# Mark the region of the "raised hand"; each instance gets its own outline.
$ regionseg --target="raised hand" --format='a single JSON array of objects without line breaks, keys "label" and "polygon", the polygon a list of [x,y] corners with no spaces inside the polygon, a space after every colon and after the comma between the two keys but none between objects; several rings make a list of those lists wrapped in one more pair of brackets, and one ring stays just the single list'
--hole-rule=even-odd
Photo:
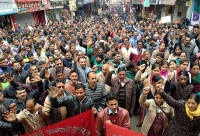
[{"label": "raised hand", "polygon": [[77,53],[75,53],[74,56],[74,62],[77,62],[78,58]]},{"label": "raised hand", "polygon": [[11,103],[9,106],[10,112],[15,113],[16,113],[17,107],[16,103]]},{"label": "raised hand", "polygon": [[17,119],[15,114],[11,112],[6,111],[8,112],[4,112],[2,116],[3,116],[6,121],[11,122],[15,122],[16,120]]},{"label": "raised hand", "polygon": [[145,86],[142,93],[145,95],[147,95],[150,91],[150,86],[146,86],[146,88]]},{"label": "raised hand", "polygon": [[48,60],[45,66],[46,69],[49,68],[50,64],[50,61]]},{"label": "raised hand", "polygon": [[111,61],[109,64],[109,65],[108,69],[109,67],[109,72],[113,72],[114,71],[114,67]]},{"label": "raised hand", "polygon": [[33,78],[34,76],[34,81],[37,82],[41,81],[41,80],[40,76],[36,73],[32,73]]},{"label": "raised hand", "polygon": [[9,73],[5,75],[6,79],[10,82],[14,81],[14,76],[10,73]]},{"label": "raised hand", "polygon": [[98,69],[98,66],[96,65],[94,65],[92,69],[95,73]]},{"label": "raised hand", "polygon": [[40,114],[42,111],[42,106],[41,105],[37,103],[35,107],[35,110],[39,112]]},{"label": "raised hand", "polygon": [[50,78],[50,74],[49,74],[48,70],[45,70],[45,79],[49,79]]},{"label": "raised hand", "polygon": [[183,36],[185,34],[185,30],[183,28],[180,32],[180,36]]},{"label": "raised hand", "polygon": [[107,51],[106,58],[109,58],[111,55],[112,54],[110,50],[108,53]]},{"label": "raised hand", "polygon": [[163,93],[164,88],[163,90],[163,88],[165,87],[160,84],[157,84],[156,87],[155,87],[158,92],[159,93]]},{"label": "raised hand", "polygon": [[51,98],[56,98],[58,96],[59,90],[57,87],[53,86],[54,87],[51,86],[48,90],[49,94]]},{"label": "raised hand", "polygon": [[139,66],[140,73],[141,71],[142,73],[145,68],[145,64],[143,64]]}]

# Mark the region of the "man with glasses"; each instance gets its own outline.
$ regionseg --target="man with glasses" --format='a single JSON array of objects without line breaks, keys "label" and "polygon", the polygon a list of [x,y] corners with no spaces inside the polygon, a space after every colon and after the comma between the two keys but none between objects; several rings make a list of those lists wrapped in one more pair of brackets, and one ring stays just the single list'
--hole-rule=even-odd
[{"label": "man with glasses", "polygon": [[[50,117],[51,124],[53,124],[63,120],[66,119],[67,115],[67,110],[65,106],[62,106],[58,108],[53,108],[50,102],[50,95],[48,95],[45,100],[43,110],[47,118],[49,115]],[[68,95],[71,95],[71,92],[69,91],[65,91],[64,88],[64,82],[63,80],[58,78],[58,80],[57,78],[55,82],[54,80],[52,84],[51,82],[51,86],[54,86],[56,87],[58,92],[57,93],[57,100],[61,101],[65,99]],[[51,87],[49,88],[53,89]]]},{"label": "man with glasses", "polygon": [[84,84],[80,83],[77,83],[75,86],[76,95],[68,95],[61,100],[57,99],[59,98],[60,90],[62,89],[59,89],[64,87],[64,83],[62,87],[61,83],[59,86],[56,82],[56,86],[52,87],[50,87],[49,92],[50,100],[51,104],[54,108],[58,108],[62,106],[66,106],[67,111],[67,115],[64,117],[68,118],[72,117],[86,111],[90,109],[92,109],[93,114],[97,114],[97,110],[94,108],[93,107],[93,100],[87,96],[86,97],[86,92]]}]

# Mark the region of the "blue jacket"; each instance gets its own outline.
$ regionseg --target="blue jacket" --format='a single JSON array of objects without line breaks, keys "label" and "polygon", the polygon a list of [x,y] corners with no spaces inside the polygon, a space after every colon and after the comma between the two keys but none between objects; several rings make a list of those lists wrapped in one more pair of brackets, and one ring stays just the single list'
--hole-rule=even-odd
[{"label": "blue jacket", "polygon": [[68,60],[67,58],[63,58],[62,60],[64,67],[68,67],[70,70],[72,67],[72,63],[73,59]]},{"label": "blue jacket", "polygon": [[0,68],[4,73],[9,73],[12,69],[12,67],[10,66],[6,66],[5,68],[3,67]]}]

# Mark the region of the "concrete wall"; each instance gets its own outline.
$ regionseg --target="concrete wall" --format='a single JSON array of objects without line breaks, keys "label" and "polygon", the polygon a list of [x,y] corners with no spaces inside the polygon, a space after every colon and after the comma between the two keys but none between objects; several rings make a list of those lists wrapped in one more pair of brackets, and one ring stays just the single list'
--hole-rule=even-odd
[{"label": "concrete wall", "polygon": [[[188,7],[185,6],[185,4],[176,4],[174,10],[174,14],[173,21],[176,20],[181,20],[184,16],[185,18],[186,14]],[[181,16],[177,16],[177,12],[180,11],[181,12]]]}]

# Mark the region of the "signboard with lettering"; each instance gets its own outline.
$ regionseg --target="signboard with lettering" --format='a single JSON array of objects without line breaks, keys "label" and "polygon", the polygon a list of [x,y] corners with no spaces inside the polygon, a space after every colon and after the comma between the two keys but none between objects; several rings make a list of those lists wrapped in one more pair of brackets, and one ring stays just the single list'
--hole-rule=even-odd
[{"label": "signboard with lettering", "polygon": [[69,1],[70,12],[71,11],[76,11],[76,0],[72,0],[74,1]]},{"label": "signboard with lettering", "polygon": [[200,22],[200,13],[196,12],[193,12],[192,14],[191,21],[191,25],[199,24]]},{"label": "signboard with lettering", "polygon": [[91,110],[89,110],[85,112],[78,115],[65,120],[57,123],[40,129],[29,133],[22,136],[96,136],[95,127],[95,121],[93,113],[92,114]]},{"label": "signboard with lettering", "polygon": [[53,9],[64,8],[63,4],[51,3],[49,3],[45,5],[45,9],[48,10],[49,9]]},{"label": "signboard with lettering", "polygon": [[0,3],[0,15],[13,14],[17,13],[18,12],[17,5],[14,3]]},{"label": "signboard with lettering", "polygon": [[39,2],[25,2],[21,3],[17,3],[17,6],[19,10],[19,12],[23,13],[28,12],[33,12],[41,10],[40,9],[40,7]]}]

